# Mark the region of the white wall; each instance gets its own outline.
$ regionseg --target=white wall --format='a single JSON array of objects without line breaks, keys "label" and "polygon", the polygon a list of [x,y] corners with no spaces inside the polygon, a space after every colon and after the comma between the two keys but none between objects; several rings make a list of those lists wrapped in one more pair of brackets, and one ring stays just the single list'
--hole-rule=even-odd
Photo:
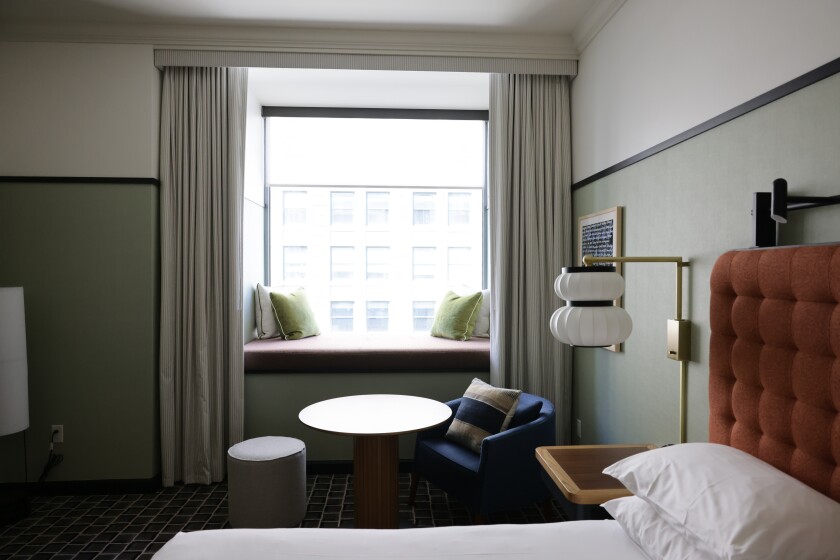
[{"label": "white wall", "polygon": [[153,47],[149,45],[112,45],[32,43],[0,43],[0,121],[3,130],[0,136],[0,175],[30,176],[125,177],[158,178],[160,74],[153,64]]},{"label": "white wall", "polygon": [[264,120],[261,114],[261,104],[251,90],[249,77],[249,87],[246,122],[244,180],[243,231],[243,335],[246,342],[256,338],[254,312],[254,292],[256,284],[265,282],[264,229]]},{"label": "white wall", "polygon": [[790,0],[634,0],[626,2],[582,53],[577,77],[572,86],[573,180],[579,181],[676,135],[840,56],[840,3],[836,0],[809,0],[805,2]]}]

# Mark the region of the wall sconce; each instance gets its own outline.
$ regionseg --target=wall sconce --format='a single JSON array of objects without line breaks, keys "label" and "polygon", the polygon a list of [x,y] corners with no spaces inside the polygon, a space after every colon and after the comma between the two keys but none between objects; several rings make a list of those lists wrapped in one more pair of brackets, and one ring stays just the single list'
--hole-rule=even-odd
[{"label": "wall sconce", "polygon": [[573,346],[600,347],[621,343],[628,338],[632,330],[632,321],[625,310],[613,304],[623,292],[624,286],[623,278],[615,272],[615,267],[591,266],[603,263],[674,263],[676,267],[676,303],[675,318],[667,321],[667,357],[680,362],[680,389],[679,418],[680,443],[686,442],[686,420],[685,416],[687,363],[690,358],[690,321],[682,319],[682,272],[690,264],[681,257],[595,257],[587,255],[583,257],[584,267],[566,267],[555,282],[555,290],[559,297],[567,301],[567,305],[555,311],[550,320],[551,333],[560,341]]},{"label": "wall sconce", "polygon": [[840,204],[840,195],[830,196],[788,196],[787,191],[788,185],[786,180],[781,177],[773,181],[772,192],[753,192],[753,207],[752,211],[754,236],[754,246],[759,247],[773,247],[778,245],[778,225],[787,223],[788,212],[830,205]]},{"label": "wall sconce", "polygon": [[[29,425],[27,361],[23,287],[13,287],[0,289],[0,436],[10,435],[26,430]],[[0,494],[0,525],[21,518],[28,514],[28,499],[24,488],[12,487]],[[25,461],[25,439],[24,441],[24,465]]]}]

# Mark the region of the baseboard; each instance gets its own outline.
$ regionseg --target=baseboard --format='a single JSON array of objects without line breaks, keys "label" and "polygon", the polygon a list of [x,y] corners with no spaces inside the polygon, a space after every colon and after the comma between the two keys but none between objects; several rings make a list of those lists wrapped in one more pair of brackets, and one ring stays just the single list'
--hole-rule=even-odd
[{"label": "baseboard", "polygon": [[0,484],[0,492],[25,489],[26,493],[31,496],[74,495],[107,494],[123,494],[150,493],[160,490],[162,486],[161,474],[148,479],[116,479],[72,481],[53,481],[22,483],[8,483]]}]

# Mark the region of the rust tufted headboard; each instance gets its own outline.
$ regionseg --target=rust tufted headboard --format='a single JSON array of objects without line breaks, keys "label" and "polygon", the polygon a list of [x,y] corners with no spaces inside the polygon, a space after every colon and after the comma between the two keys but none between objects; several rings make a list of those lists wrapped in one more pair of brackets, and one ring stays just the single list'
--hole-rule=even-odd
[{"label": "rust tufted headboard", "polygon": [[711,274],[710,343],[710,441],[736,447],[760,458],[840,502],[840,328],[840,244],[729,251],[719,258]]}]

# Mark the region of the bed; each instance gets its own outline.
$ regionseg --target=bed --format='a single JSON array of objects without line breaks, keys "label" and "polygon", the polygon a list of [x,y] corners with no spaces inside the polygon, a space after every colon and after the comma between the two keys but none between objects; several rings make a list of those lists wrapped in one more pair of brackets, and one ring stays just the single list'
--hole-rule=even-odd
[{"label": "bed", "polygon": [[709,404],[710,442],[670,446],[629,457],[604,471],[622,481],[635,495],[604,504],[615,520],[397,530],[291,529],[204,531],[178,534],[155,555],[156,560],[245,558],[285,560],[359,558],[408,558],[416,560],[463,560],[476,557],[533,560],[553,558],[632,560],[650,558],[709,560],[722,558],[744,560],[771,558],[840,559],[840,372],[840,244],[731,251],[719,257],[711,277]]}]

